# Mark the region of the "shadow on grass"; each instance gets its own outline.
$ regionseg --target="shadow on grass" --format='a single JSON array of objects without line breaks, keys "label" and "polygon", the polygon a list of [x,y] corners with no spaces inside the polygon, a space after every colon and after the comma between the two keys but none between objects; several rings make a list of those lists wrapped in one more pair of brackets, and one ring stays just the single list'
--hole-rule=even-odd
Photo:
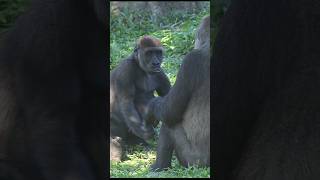
[{"label": "shadow on grass", "polygon": [[129,159],[118,163],[114,162],[110,162],[110,170],[111,178],[131,178],[129,177],[136,178],[138,177],[143,178],[184,178],[210,178],[210,168],[189,167],[187,168],[180,166],[175,156],[173,156],[172,164],[172,168],[166,171],[158,172],[151,172],[149,168],[156,158],[156,144],[155,140],[150,142],[152,149],[148,151],[143,148],[143,147],[138,145],[130,148],[126,152]]}]

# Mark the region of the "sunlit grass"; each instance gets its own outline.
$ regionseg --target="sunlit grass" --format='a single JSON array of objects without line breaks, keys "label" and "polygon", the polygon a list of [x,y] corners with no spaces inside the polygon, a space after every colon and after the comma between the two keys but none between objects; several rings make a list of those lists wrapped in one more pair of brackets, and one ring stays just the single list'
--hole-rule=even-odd
[{"label": "sunlit grass", "polygon": [[112,177],[150,177],[163,177],[161,178],[178,177],[182,178],[199,177],[206,178],[210,177],[210,172],[209,168],[191,167],[187,168],[180,166],[175,156],[173,157],[172,168],[166,171],[158,172],[151,172],[149,168],[150,168],[151,164],[155,161],[156,155],[155,150],[147,151],[142,150],[141,146],[137,146],[132,148],[128,154],[128,157],[131,159],[121,162],[110,162],[111,168],[110,173]]},{"label": "sunlit grass", "polygon": [[[110,162],[110,173],[111,177],[115,177],[124,178],[133,177],[135,178],[140,177],[171,178],[176,177],[183,178],[192,178],[190,177],[206,178],[210,177],[210,168],[190,167],[186,168],[181,166],[175,156],[173,156],[172,163],[172,167],[166,171],[158,172],[154,172],[150,171],[150,166],[155,162],[156,156],[156,140],[152,140],[148,142],[151,146],[151,150],[145,150],[145,148],[139,145],[134,146],[129,148],[126,152],[129,159],[121,162]],[[159,134],[159,129],[161,122],[156,130],[156,133]],[[156,135],[155,139],[158,139],[158,136]]]}]

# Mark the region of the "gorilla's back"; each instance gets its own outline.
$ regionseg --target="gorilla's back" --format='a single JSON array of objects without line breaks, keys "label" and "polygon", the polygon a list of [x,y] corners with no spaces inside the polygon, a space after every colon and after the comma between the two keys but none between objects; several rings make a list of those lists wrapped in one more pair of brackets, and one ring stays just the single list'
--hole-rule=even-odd
[{"label": "gorilla's back", "polygon": [[190,148],[192,148],[191,152],[194,152],[189,155],[194,157],[190,159],[199,158],[202,165],[203,164],[210,165],[210,60],[207,56],[205,59],[199,59],[199,61],[203,61],[202,68],[200,71],[202,76],[202,81],[198,87],[197,91],[194,91],[190,100],[187,108],[183,117],[182,126],[185,130],[187,138],[190,143]]}]

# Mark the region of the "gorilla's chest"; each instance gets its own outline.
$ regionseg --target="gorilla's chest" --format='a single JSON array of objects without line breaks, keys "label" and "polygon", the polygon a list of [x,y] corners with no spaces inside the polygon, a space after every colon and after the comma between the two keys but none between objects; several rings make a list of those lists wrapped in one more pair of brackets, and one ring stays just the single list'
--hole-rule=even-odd
[{"label": "gorilla's chest", "polygon": [[143,76],[135,80],[137,81],[135,82],[136,88],[136,95],[139,96],[145,96],[145,95],[149,96],[151,93],[153,96],[153,92],[157,89],[158,83],[157,84],[157,79],[156,77],[152,75],[147,75],[149,76]]},{"label": "gorilla's chest", "polygon": [[134,102],[135,106],[137,109],[139,113],[141,113],[145,112],[148,103],[153,97],[154,99],[154,91],[156,90],[157,86],[157,79],[153,76],[143,76],[136,80],[135,84],[136,84],[136,91]]}]

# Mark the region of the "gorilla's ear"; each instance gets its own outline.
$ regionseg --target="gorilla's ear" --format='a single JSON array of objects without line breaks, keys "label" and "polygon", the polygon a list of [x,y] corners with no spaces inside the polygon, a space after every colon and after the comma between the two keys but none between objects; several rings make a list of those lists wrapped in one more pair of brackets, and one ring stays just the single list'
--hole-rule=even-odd
[{"label": "gorilla's ear", "polygon": [[134,52],[137,53],[140,48],[139,44],[137,43],[134,48]]},{"label": "gorilla's ear", "polygon": [[135,59],[138,59],[138,52],[139,48],[140,48],[138,44],[136,44],[134,50],[133,54]]}]

